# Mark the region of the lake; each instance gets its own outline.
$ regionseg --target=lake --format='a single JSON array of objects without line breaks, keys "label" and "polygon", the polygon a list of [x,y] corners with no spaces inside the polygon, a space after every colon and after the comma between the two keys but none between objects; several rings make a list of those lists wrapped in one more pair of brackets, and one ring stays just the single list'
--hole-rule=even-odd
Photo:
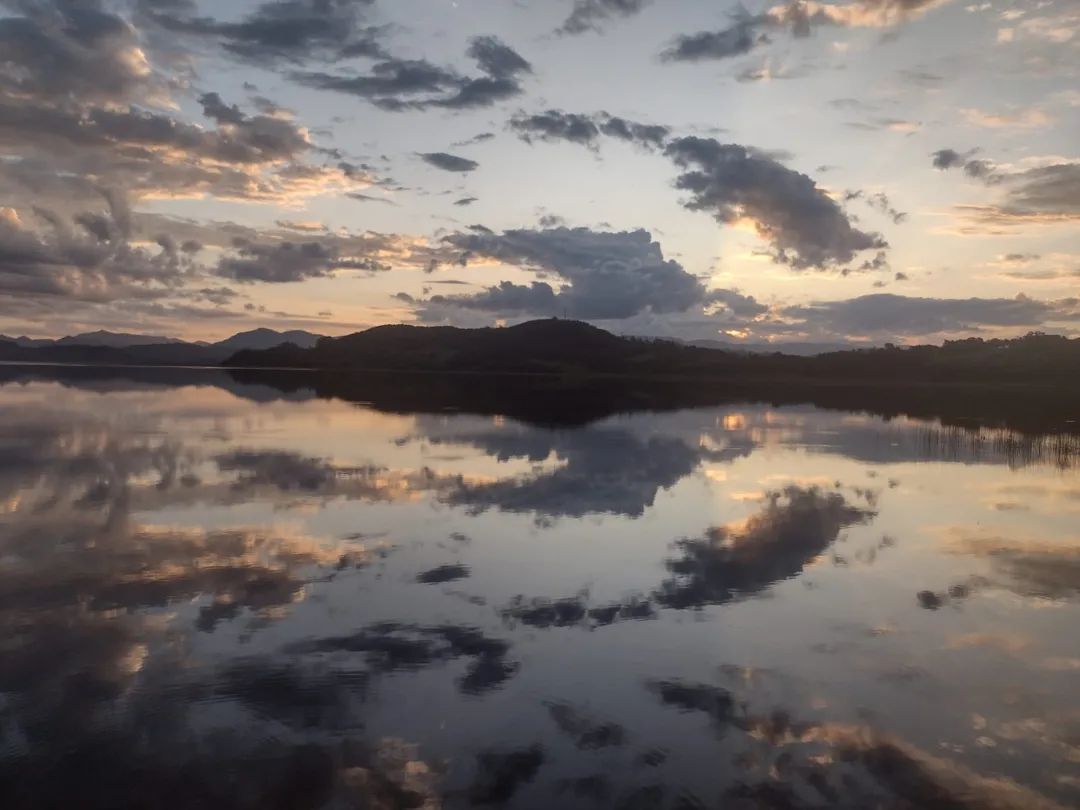
[{"label": "lake", "polygon": [[701,808],[1060,808],[1080,805],[1080,423],[1001,413],[999,398],[985,395],[986,420],[967,403],[937,415],[925,401],[910,413],[783,400],[576,390],[529,380],[356,380],[334,385],[299,373],[5,367],[0,375],[0,796],[9,808]]}]

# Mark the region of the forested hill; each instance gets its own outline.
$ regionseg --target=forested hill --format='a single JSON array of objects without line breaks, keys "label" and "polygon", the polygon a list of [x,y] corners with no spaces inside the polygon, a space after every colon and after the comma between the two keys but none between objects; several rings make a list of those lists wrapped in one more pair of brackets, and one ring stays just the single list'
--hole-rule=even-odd
[{"label": "forested hill", "polygon": [[946,342],[943,346],[887,347],[833,352],[810,357],[776,354],[754,354],[705,348],[661,340],[620,337],[583,322],[550,319],[527,322],[512,327],[471,329],[401,325],[381,326],[338,338],[324,338],[308,350],[287,344],[265,351],[238,351],[225,364],[238,367],[316,368],[450,372],[525,373],[595,373],[652,377],[737,376],[743,379],[803,378],[879,382],[1043,383],[1080,385],[1080,340],[1035,333],[1012,340],[970,339]]}]

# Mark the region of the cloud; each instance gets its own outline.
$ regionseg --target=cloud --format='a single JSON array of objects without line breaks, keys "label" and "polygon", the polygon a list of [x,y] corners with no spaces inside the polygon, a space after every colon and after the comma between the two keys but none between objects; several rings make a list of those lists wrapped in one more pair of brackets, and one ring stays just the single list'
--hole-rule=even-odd
[{"label": "cloud", "polygon": [[88,301],[106,301],[125,295],[163,294],[183,281],[193,265],[190,254],[180,251],[173,240],[160,234],[154,249],[133,246],[130,242],[131,230],[130,214],[122,195],[107,189],[102,195],[105,201],[105,210],[83,211],[70,220],[51,210],[39,208],[34,212],[42,227],[29,227],[13,208],[0,208],[0,292],[8,296],[41,296]]},{"label": "cloud", "polygon": [[779,582],[796,576],[835,541],[844,527],[869,522],[874,516],[873,512],[850,505],[841,493],[793,486],[784,490],[765,494],[765,507],[742,523],[711,528],[702,538],[686,539],[676,544],[682,556],[666,562],[673,577],[664,582],[655,594],[656,602],[665,607],[679,609],[724,603],[753,595]]},{"label": "cloud", "polygon": [[932,153],[934,167],[943,170],[959,166],[963,166],[965,162],[965,157],[953,149],[943,149]]},{"label": "cloud", "polygon": [[382,58],[386,54],[379,40],[382,29],[365,24],[365,12],[374,4],[374,0],[273,0],[261,4],[239,21],[224,21],[201,15],[193,0],[137,0],[139,19],[159,27],[172,35],[185,35],[216,41],[227,55],[268,67],[282,62],[293,64],[314,61],[330,62],[357,57]]},{"label": "cloud", "polygon": [[460,198],[454,201],[454,205],[459,207],[463,207],[471,205],[476,202],[477,202],[478,198],[470,196]]},{"label": "cloud", "polygon": [[549,141],[563,140],[591,147],[594,145],[599,136],[599,128],[589,115],[566,113],[555,109],[531,115],[518,114],[509,121],[508,126],[523,140],[530,143],[534,139]]},{"label": "cloud", "polygon": [[884,248],[888,245],[879,234],[864,232],[855,228],[840,206],[807,176],[786,167],[771,157],[740,145],[722,144],[712,138],[684,137],[670,141],[664,152],[685,172],[676,180],[676,188],[692,193],[684,208],[709,212],[720,222],[728,224],[743,220],[751,222],[759,236],[772,245],[774,260],[799,269],[831,267],[850,263],[859,251]]},{"label": "cloud", "polygon": [[186,79],[169,75],[150,64],[140,45],[140,36],[130,23],[93,3],[41,2],[15,4],[15,15],[0,19],[0,41],[8,68],[0,76],[0,144],[6,159],[0,163],[0,187],[10,199],[29,200],[62,210],[96,196],[95,186],[121,187],[134,198],[214,195],[231,199],[284,200],[366,182],[366,177],[347,178],[338,167],[319,166],[308,161],[318,152],[305,129],[278,115],[248,115],[210,91],[198,99],[213,129],[189,123],[160,110],[177,106],[169,93],[182,88]]},{"label": "cloud", "polygon": [[421,319],[439,319],[446,307],[479,310],[501,314],[554,315],[586,319],[622,319],[647,310],[660,313],[680,312],[709,301],[709,294],[700,280],[685,271],[679,263],[664,259],[661,247],[646,230],[616,232],[560,227],[547,229],[519,229],[497,233],[489,232],[455,233],[444,240],[471,258],[482,258],[528,269],[559,279],[557,288],[545,280],[525,285],[506,281],[472,295],[435,296],[425,301],[420,313]]},{"label": "cloud", "polygon": [[603,24],[614,18],[626,18],[637,14],[650,4],[651,0],[575,0],[573,9],[562,25],[557,29],[558,33],[569,35],[581,34],[590,31],[600,31]]},{"label": "cloud", "polygon": [[138,33],[130,23],[93,2],[80,4],[54,0],[7,4],[20,15],[0,18],[0,49],[9,68],[0,74],[0,86],[4,94],[22,98],[72,99],[83,103],[152,101],[162,97],[165,89],[153,72],[140,46]]},{"label": "cloud", "polygon": [[543,112],[529,115],[519,114],[510,119],[507,126],[523,140],[530,143],[534,140],[553,141],[564,140],[594,149],[601,135],[608,136],[647,148],[658,148],[664,144],[670,132],[667,126],[645,124],[610,115],[605,112],[590,115],[566,112],[554,109]]},{"label": "cloud", "polygon": [[471,40],[466,54],[477,63],[482,75],[475,77],[461,76],[453,70],[437,66],[423,59],[404,60],[388,57],[374,64],[369,73],[356,75],[306,71],[294,71],[290,75],[295,81],[310,87],[353,95],[364,99],[387,111],[421,110],[436,107],[459,110],[487,107],[523,93],[521,78],[533,71],[530,63],[494,36],[478,36]]},{"label": "cloud", "polygon": [[479,167],[479,163],[473,160],[443,152],[435,152],[431,153],[420,153],[419,156],[428,164],[445,171],[451,172],[466,173],[474,170]]},{"label": "cloud", "polygon": [[453,146],[460,147],[474,145],[494,139],[497,136],[491,132],[482,132],[470,138],[460,141],[454,143]]},{"label": "cloud", "polygon": [[350,199],[362,202],[376,202],[394,206],[398,204],[394,201],[386,197],[372,195],[359,192],[350,192],[344,195]]},{"label": "cloud", "polygon": [[1064,299],[1057,301],[1040,301],[1021,294],[1013,298],[980,298],[952,299],[902,296],[889,294],[873,294],[845,300],[821,301],[786,307],[778,313],[804,329],[854,337],[920,336],[974,332],[1003,327],[1036,328],[1055,322],[1075,322],[1080,320],[1080,299]]},{"label": "cloud", "polygon": [[759,44],[769,40],[758,31],[768,17],[751,17],[745,14],[728,28],[716,31],[709,31],[679,36],[661,55],[662,60],[670,62],[692,62],[730,58],[748,53]]},{"label": "cloud", "polygon": [[236,240],[234,254],[222,257],[215,270],[217,275],[243,282],[261,282],[280,283],[301,281],[305,279],[330,276],[336,270],[345,268],[373,272],[390,269],[372,257],[353,257],[342,255],[340,242],[332,237],[321,241],[314,240],[301,242],[281,241],[266,244],[240,239]]},{"label": "cloud", "polygon": [[994,228],[1036,224],[1070,223],[1080,219],[1080,162],[1055,158],[1050,162],[1030,168],[1022,168],[998,165],[986,160],[972,158],[974,150],[962,154],[952,149],[943,149],[933,153],[933,165],[940,170],[959,168],[968,176],[996,189],[1000,196],[996,203],[982,206],[958,206],[957,210],[968,224],[964,232],[979,233]]},{"label": "cloud", "polygon": [[785,33],[795,38],[809,37],[815,28],[824,27],[871,28],[892,28],[920,16],[950,0],[864,0],[843,4],[795,1],[785,5],[778,5],[761,14],[752,15],[740,6],[731,25],[724,29],[680,35],[661,53],[661,59],[670,62],[692,62],[733,58],[747,53],[772,41],[770,34]]},{"label": "cloud", "polygon": [[1043,128],[1050,126],[1055,122],[1055,118],[1040,109],[1034,108],[1023,109],[1008,113],[990,113],[974,108],[967,108],[960,110],[966,121],[973,125],[985,128],[1000,129],[1016,129],[1023,130]]},{"label": "cloud", "polygon": [[863,199],[870,208],[889,217],[897,225],[907,220],[908,216],[905,212],[901,212],[894,207],[885,192],[875,192],[867,195],[860,191],[854,191],[845,193],[845,202],[854,199]]}]

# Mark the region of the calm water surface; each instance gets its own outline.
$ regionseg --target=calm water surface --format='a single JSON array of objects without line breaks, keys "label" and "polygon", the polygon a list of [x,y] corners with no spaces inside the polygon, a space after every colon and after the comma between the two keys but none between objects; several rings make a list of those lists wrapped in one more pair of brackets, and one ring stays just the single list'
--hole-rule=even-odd
[{"label": "calm water surface", "polygon": [[366,808],[503,806],[521,808],[1052,808],[1080,806],[1080,485],[1071,436],[950,428],[933,421],[753,402],[598,417],[548,420],[440,408],[426,414],[313,395],[300,380],[286,390],[205,371],[171,385],[160,373],[70,377],[47,372],[9,375],[0,387],[0,804],[6,808]]}]

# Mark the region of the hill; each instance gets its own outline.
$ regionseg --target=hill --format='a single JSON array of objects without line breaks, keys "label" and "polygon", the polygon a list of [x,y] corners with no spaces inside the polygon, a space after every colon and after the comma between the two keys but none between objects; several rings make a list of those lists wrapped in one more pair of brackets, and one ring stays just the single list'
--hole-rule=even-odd
[{"label": "hill", "polygon": [[280,332],[264,328],[239,333],[217,343],[191,342],[166,337],[98,331],[55,339],[8,338],[0,335],[0,361],[81,364],[120,365],[218,365],[238,351],[249,349],[268,349],[290,342],[299,346],[313,347],[321,336],[299,330]]},{"label": "hill", "polygon": [[285,343],[289,343],[302,348],[309,348],[314,346],[322,336],[301,330],[293,330],[281,332],[266,328],[260,328],[253,330],[238,333],[226,339],[213,344],[214,347],[230,353],[246,349],[259,350],[269,349]]},{"label": "hill", "polygon": [[619,337],[583,322],[547,319],[501,328],[462,329],[453,327],[383,326],[338,338],[323,338],[309,350],[287,345],[268,350],[238,352],[224,363],[236,367],[391,370],[396,371],[572,374],[585,373],[657,377],[839,381],[882,384],[930,383],[1080,385],[1080,340],[1036,333],[1010,340],[971,339],[947,342],[942,346],[886,347],[825,353],[813,356],[736,352],[705,348],[667,341]]},{"label": "hill", "polygon": [[562,373],[579,372],[633,374],[652,374],[666,363],[690,354],[705,357],[710,350],[681,346],[671,342],[619,337],[583,322],[552,319],[532,321],[504,328],[489,327],[473,329],[403,325],[381,326],[338,338],[323,338],[311,349],[286,346],[266,351],[243,351],[228,359],[226,365],[328,368],[354,368],[409,371],[515,373]]}]

